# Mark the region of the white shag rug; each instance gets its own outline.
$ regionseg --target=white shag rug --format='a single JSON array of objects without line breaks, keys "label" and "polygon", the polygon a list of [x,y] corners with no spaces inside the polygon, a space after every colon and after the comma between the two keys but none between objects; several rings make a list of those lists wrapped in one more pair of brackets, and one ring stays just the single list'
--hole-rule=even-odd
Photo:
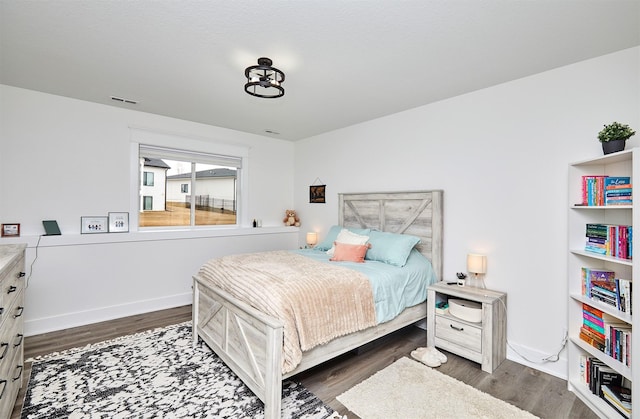
[{"label": "white shag rug", "polygon": [[533,419],[535,416],[514,406],[411,359],[404,357],[337,397],[340,402],[352,412],[364,419],[381,419],[400,418],[404,419],[433,418],[448,418]]}]

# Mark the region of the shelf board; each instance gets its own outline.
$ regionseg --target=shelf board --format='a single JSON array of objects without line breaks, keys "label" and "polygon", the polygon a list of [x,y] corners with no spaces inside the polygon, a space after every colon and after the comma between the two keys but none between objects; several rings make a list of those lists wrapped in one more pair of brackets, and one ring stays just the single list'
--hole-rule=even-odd
[{"label": "shelf board", "polygon": [[581,382],[574,380],[569,380],[569,389],[573,391],[583,402],[598,414],[598,416],[612,418],[616,417],[623,418],[621,415],[604,400],[591,392],[587,385]]},{"label": "shelf board", "polygon": [[602,156],[572,163],[571,162],[571,166],[598,166],[606,164],[608,165],[611,164],[631,160],[632,158],[633,149],[629,149],[622,151]]},{"label": "shelf board", "polygon": [[592,356],[597,358],[632,382],[632,373],[631,368],[627,366],[587,343],[576,337],[570,337],[571,342],[576,345],[580,347],[583,351],[587,352]]},{"label": "shelf board", "polygon": [[629,266],[633,266],[633,260],[623,259],[618,258],[599,254],[582,250],[577,249],[573,249],[569,251],[576,255],[588,257],[594,259],[615,263]]},{"label": "shelf board", "polygon": [[582,303],[584,303],[596,308],[610,315],[631,325],[632,325],[632,315],[621,311],[607,304],[589,298],[583,295],[577,294],[571,294],[571,298]]},{"label": "shelf board", "polygon": [[570,206],[571,209],[588,210],[628,210],[633,209],[633,205],[612,205],[598,206],[590,205],[592,206],[574,204]]}]

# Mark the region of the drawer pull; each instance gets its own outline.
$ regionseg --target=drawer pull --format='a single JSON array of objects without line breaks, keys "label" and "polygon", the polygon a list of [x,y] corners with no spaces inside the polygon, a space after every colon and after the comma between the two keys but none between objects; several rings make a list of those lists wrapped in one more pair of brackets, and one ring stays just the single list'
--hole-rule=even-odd
[{"label": "drawer pull", "polygon": [[16,368],[17,371],[19,371],[17,375],[11,380],[16,381],[21,378],[23,369],[23,365],[17,365]]},{"label": "drawer pull", "polygon": [[19,272],[17,276],[19,278],[21,278],[25,276],[27,274],[24,272]]},{"label": "drawer pull", "polygon": [[465,328],[455,326],[452,324],[450,324],[450,327],[455,330],[459,331],[463,331],[464,329]]},{"label": "drawer pull", "polygon": [[14,318],[18,318],[18,317],[22,316],[24,309],[24,307],[23,306],[19,306],[18,308],[17,306],[18,313],[13,316]]},{"label": "drawer pull", "polygon": [[9,294],[15,292],[17,289],[17,287],[12,285],[13,286],[10,286],[7,292],[7,294]]},{"label": "drawer pull", "polygon": [[0,346],[4,347],[4,351],[3,349],[1,356],[0,354],[0,360],[4,359],[5,355],[6,355],[9,348],[9,344],[7,343],[2,343]]},{"label": "drawer pull", "polygon": [[19,341],[13,345],[15,346],[13,347],[17,347],[21,345],[23,341],[24,335],[22,334],[18,334],[15,336],[19,338]]},{"label": "drawer pull", "polygon": [[4,307],[0,307],[0,315],[3,314],[4,310]]},{"label": "drawer pull", "polygon": [[0,391],[0,398],[1,400],[4,394],[4,390],[5,392],[8,383],[7,380],[3,379],[1,381],[0,379],[0,384],[4,384],[3,385],[2,391]]}]

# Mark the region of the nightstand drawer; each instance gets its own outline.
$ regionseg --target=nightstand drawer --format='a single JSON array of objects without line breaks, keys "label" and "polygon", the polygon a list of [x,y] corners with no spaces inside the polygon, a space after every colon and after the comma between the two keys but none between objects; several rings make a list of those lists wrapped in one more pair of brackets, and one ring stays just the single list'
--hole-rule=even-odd
[{"label": "nightstand drawer", "polygon": [[436,316],[435,321],[435,337],[451,342],[475,352],[482,353],[482,330],[481,325],[477,326],[473,326],[467,323],[457,321],[449,317],[441,316]]}]

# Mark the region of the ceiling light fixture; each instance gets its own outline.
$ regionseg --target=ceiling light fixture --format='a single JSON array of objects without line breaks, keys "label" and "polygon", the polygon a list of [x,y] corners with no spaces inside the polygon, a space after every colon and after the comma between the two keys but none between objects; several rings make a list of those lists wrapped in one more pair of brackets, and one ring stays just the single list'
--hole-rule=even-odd
[{"label": "ceiling light fixture", "polygon": [[262,57],[257,60],[258,65],[252,66],[245,69],[245,74],[247,81],[244,87],[245,91],[250,95],[265,98],[275,98],[282,97],[285,92],[282,84],[285,79],[285,74],[279,69],[272,67],[272,60],[268,58]]}]

